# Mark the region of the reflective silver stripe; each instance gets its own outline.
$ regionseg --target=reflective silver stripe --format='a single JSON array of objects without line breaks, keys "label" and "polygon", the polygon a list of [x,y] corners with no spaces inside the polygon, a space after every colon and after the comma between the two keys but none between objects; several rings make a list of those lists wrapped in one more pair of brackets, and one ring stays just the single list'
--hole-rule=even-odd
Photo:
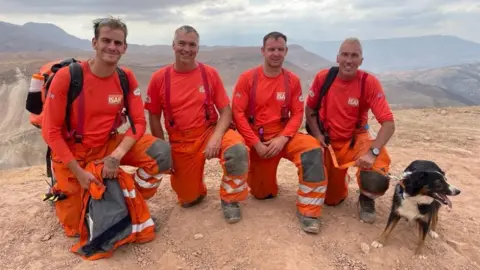
[{"label": "reflective silver stripe", "polygon": [[122,190],[124,197],[129,198],[135,198],[136,196],[136,191],[134,190],[129,191],[126,189],[122,189]]},{"label": "reflective silver stripe", "polygon": [[302,184],[299,184],[299,190],[303,193],[307,194],[313,192],[321,193],[325,193],[327,188],[327,186],[320,186],[313,188],[307,186]]},{"label": "reflective silver stripe", "polygon": [[89,240],[91,241],[93,238],[94,233],[93,232],[93,220],[90,215],[91,214],[86,213],[87,217],[88,226],[89,230]]},{"label": "reflective silver stripe", "polygon": [[237,186],[242,184],[244,181],[244,180],[236,178],[233,178],[228,176],[224,176],[224,181],[230,182],[228,181],[233,181]]},{"label": "reflective silver stripe", "polygon": [[230,185],[223,181],[221,186],[226,190],[226,192],[230,194],[242,192],[248,186],[246,185],[248,184],[244,183],[240,186],[236,188],[232,188]]},{"label": "reflective silver stripe", "polygon": [[297,197],[299,203],[307,205],[319,205],[317,206],[323,205],[324,202],[324,198],[311,198],[300,196]]},{"label": "reflective silver stripe", "polygon": [[137,174],[135,174],[135,178],[134,178],[136,182],[137,182],[140,187],[148,189],[151,188],[155,188],[159,186],[161,182],[161,181],[154,183],[153,184],[146,181],[140,178],[141,177]]},{"label": "reflective silver stripe", "polygon": [[148,220],[140,224],[132,224],[132,233],[137,233],[142,231],[146,228],[152,226],[154,226],[154,223],[152,219],[150,217]]},{"label": "reflective silver stripe", "polygon": [[163,178],[164,174],[159,174],[153,175],[153,176],[147,173],[144,169],[140,168],[136,171],[141,178],[145,180],[146,179],[153,178],[151,177],[158,179],[156,180],[161,180]]},{"label": "reflective silver stripe", "polygon": [[238,186],[239,186],[244,183],[244,181],[240,179],[234,179],[233,182]]}]

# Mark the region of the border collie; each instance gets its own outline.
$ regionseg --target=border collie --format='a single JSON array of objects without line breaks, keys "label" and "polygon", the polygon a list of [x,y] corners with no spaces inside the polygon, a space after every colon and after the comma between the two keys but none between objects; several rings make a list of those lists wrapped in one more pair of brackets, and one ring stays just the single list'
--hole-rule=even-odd
[{"label": "border collie", "polygon": [[447,196],[457,196],[461,191],[448,183],[444,171],[434,162],[427,160],[415,160],[405,169],[402,177],[399,182],[395,187],[392,202],[391,211],[385,228],[379,238],[372,243],[373,247],[378,248],[382,247],[386,244],[391,233],[401,218],[403,218],[418,225],[419,233],[419,237],[415,254],[420,255],[423,249],[426,236],[428,233],[433,239],[438,237],[436,230],[438,223],[438,216],[439,210],[442,204],[451,208],[452,204],[450,200]]}]

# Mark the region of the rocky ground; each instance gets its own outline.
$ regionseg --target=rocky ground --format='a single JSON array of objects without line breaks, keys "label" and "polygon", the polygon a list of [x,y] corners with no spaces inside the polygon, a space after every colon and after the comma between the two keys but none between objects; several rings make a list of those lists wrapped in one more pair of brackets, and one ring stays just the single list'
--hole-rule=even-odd
[{"label": "rocky ground", "polygon": [[278,173],[279,197],[273,200],[257,201],[250,197],[242,204],[243,221],[232,225],[226,224],[223,219],[219,202],[218,185],[220,181],[220,168],[216,160],[206,163],[206,180],[209,190],[208,196],[203,203],[191,209],[183,209],[178,206],[168,178],[164,180],[158,194],[149,202],[151,212],[162,222],[156,240],[146,244],[131,244],[119,248],[112,258],[91,262],[83,260],[68,250],[78,239],[64,237],[50,205],[40,200],[47,187],[43,166],[15,169],[0,171],[0,264],[2,269],[223,269],[433,269],[480,269],[480,204],[479,199],[480,161],[478,157],[480,137],[480,107],[452,109],[432,109],[396,111],[397,129],[395,136],[389,144],[389,152],[392,158],[392,174],[399,174],[413,159],[432,159],[447,171],[448,180],[463,191],[459,196],[452,198],[453,207],[451,211],[441,209],[437,239],[427,238],[424,257],[420,258],[413,255],[417,237],[415,228],[402,220],[395,229],[388,245],[380,249],[373,248],[370,244],[383,231],[389,211],[392,189],[377,201],[377,222],[373,225],[362,223],[357,219],[356,204],[357,194],[356,179],[352,177],[349,197],[342,206],[325,208],[323,216],[323,227],[320,235],[307,235],[300,228],[295,215],[295,202],[297,178],[294,166],[285,160],[281,162]]}]

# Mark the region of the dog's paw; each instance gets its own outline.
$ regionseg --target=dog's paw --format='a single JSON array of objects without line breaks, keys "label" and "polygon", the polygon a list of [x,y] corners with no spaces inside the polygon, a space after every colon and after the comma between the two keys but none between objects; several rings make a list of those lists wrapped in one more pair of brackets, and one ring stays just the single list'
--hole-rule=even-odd
[{"label": "dog's paw", "polygon": [[430,230],[429,232],[430,238],[431,236],[434,240],[435,239],[439,237],[438,233],[434,232],[436,231]]},{"label": "dog's paw", "polygon": [[381,248],[385,245],[381,242],[382,241],[376,240],[372,242],[371,246],[375,248]]}]

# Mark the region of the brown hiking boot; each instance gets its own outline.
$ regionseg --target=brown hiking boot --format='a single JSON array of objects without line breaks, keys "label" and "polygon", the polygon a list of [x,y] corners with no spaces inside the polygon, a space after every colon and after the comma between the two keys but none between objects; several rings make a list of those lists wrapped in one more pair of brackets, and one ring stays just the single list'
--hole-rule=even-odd
[{"label": "brown hiking boot", "polygon": [[184,208],[187,208],[192,207],[198,204],[203,201],[204,197],[205,199],[205,194],[204,196],[203,194],[198,197],[198,198],[191,202],[182,204],[181,206]]},{"label": "brown hiking boot", "polygon": [[367,223],[373,224],[375,222],[376,216],[375,203],[374,199],[372,199],[360,193],[359,198],[359,208],[360,206],[359,213],[360,219]]},{"label": "brown hiking boot", "polygon": [[241,219],[241,214],[240,207],[238,203],[239,202],[231,202],[229,203],[222,200],[221,199],[221,204],[225,220],[230,224],[236,223],[240,221]]},{"label": "brown hiking boot", "polygon": [[318,234],[320,229],[320,222],[319,218],[314,217],[310,217],[303,215],[297,210],[297,216],[299,219],[301,226],[304,231],[309,233]]}]

